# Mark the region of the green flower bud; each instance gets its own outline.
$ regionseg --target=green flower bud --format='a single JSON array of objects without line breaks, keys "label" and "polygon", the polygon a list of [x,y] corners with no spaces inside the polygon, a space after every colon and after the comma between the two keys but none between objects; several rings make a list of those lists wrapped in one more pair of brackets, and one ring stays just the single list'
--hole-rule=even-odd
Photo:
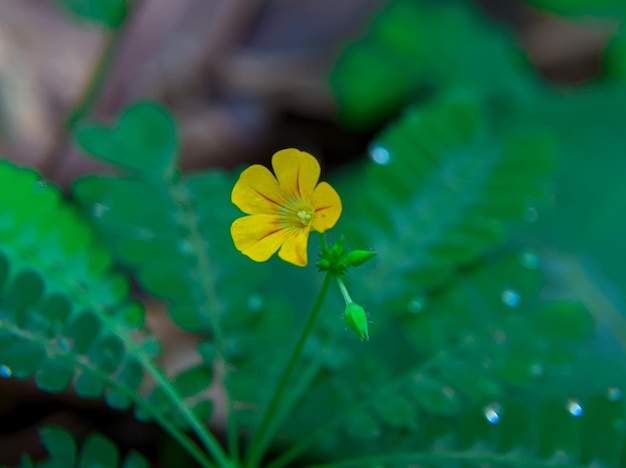
[{"label": "green flower bud", "polygon": [[346,257],[345,262],[348,266],[353,267],[359,266],[366,262],[375,256],[376,252],[371,251],[359,250],[354,250],[349,253]]},{"label": "green flower bud", "polygon": [[363,307],[355,303],[350,303],[346,306],[345,313],[345,321],[355,333],[361,341],[369,340],[367,318]]}]

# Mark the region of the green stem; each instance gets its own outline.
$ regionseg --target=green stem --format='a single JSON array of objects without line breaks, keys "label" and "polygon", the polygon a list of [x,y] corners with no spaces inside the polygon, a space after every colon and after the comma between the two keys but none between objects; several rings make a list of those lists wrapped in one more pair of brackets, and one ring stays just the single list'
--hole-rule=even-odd
[{"label": "green stem", "polygon": [[322,252],[326,252],[328,250],[328,246],[326,238],[324,233],[319,233],[321,246],[322,246]]},{"label": "green stem", "polygon": [[202,468],[211,468],[215,466],[195,443],[179,429],[167,418],[153,407],[138,393],[117,381],[87,361],[79,359],[69,351],[59,348],[56,343],[31,333],[26,332],[10,323],[5,323],[0,319],[0,329],[7,330],[14,335],[24,339],[39,343],[46,351],[47,355],[51,357],[56,357],[93,375],[105,382],[109,387],[113,388],[121,393],[138,406],[144,409],[162,426],[164,430],[182,446],[196,461]]},{"label": "green stem", "polygon": [[354,302],[351,297],[341,277],[337,276],[336,279],[338,286],[346,304],[347,305],[348,305]]},{"label": "green stem", "polygon": [[[316,301],[289,361],[282,375],[278,385],[262,418],[258,430],[253,439],[248,453],[246,467],[258,467],[271,438],[272,434],[266,431],[279,405],[283,398],[283,394],[295,369],[296,364],[300,356],[305,343],[312,329],[317,316],[320,310],[330,284],[331,274],[327,273]],[[275,427],[279,427],[274,421]]]},{"label": "green stem", "polygon": [[114,61],[115,56],[122,37],[122,28],[117,28],[109,34],[101,50],[97,61],[95,64],[90,77],[62,125],[57,131],[54,142],[47,154],[43,157],[40,166],[41,173],[45,173],[53,169],[54,166],[59,163],[64,155],[64,148],[68,138],[73,132],[80,121],[89,114],[95,103],[100,93]]},{"label": "green stem", "polygon": [[[178,210],[181,223],[187,233],[187,239],[194,247],[198,264],[197,266],[199,282],[207,304],[206,308],[208,321],[213,332],[218,354],[217,360],[221,361],[225,376],[227,364],[223,354],[223,336],[219,321],[218,313],[220,306],[214,284],[210,279],[215,277],[205,240],[202,235],[199,225],[199,219],[192,197],[179,172],[173,172],[165,175],[163,182],[167,187]],[[233,463],[238,464],[239,450],[239,431],[231,396],[227,395],[227,406],[228,410],[227,423],[227,439],[228,453],[232,457]]]},{"label": "green stem", "polygon": [[133,350],[136,354],[144,368],[148,371],[156,383],[180,412],[185,420],[196,434],[205,448],[213,457],[218,465],[225,468],[233,466],[232,462],[228,457],[217,440],[200,420],[195,416],[190,408],[185,403],[175,389],[172,384],[144,353],[140,351],[132,341],[128,342],[122,338],[127,346]]},{"label": "green stem", "polygon": [[332,432],[342,425],[348,416],[366,408],[388,395],[401,388],[408,382],[413,379],[415,375],[426,372],[437,364],[446,359],[447,355],[442,353],[435,356],[428,361],[413,368],[392,380],[388,382],[380,388],[372,392],[364,398],[355,401],[352,405],[348,406],[335,417],[327,421],[312,432],[310,434],[270,463],[267,468],[280,468],[285,466],[296,458],[305,451],[322,437]]},{"label": "green stem", "polygon": [[[234,405],[231,397],[229,395],[228,400],[228,410],[227,433],[227,438],[228,452],[235,466],[239,466],[239,431],[236,419]],[[228,388],[228,387],[225,383],[225,387]]]}]

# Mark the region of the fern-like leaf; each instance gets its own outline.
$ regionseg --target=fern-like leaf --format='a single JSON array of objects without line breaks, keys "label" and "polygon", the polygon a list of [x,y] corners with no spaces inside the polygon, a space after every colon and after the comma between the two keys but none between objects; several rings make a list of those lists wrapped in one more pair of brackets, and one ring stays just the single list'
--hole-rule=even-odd
[{"label": "fern-like leaf", "polygon": [[[168,416],[181,418],[180,406],[186,397],[197,406],[201,402],[188,391],[181,397],[153,363],[160,351],[159,341],[146,330],[143,306],[129,299],[129,285],[127,279],[112,270],[112,259],[106,250],[96,242],[92,230],[63,200],[60,190],[44,181],[33,171],[19,168],[3,160],[0,164],[0,184],[7,189],[0,194],[0,360],[4,375],[21,379],[34,377],[38,388],[51,392],[61,392],[72,386],[79,396],[86,398],[104,398],[111,407],[123,410],[133,407],[162,422]],[[152,403],[145,393],[151,391],[166,391],[169,396],[159,404]],[[203,404],[197,417],[207,418],[207,405]],[[149,386],[143,377],[149,373],[155,381]],[[203,380],[208,386],[210,377]]]},{"label": "fern-like leaf", "polygon": [[[220,336],[219,319],[223,306],[218,300],[216,292],[221,286],[224,269],[212,261],[212,257],[222,251],[234,253],[227,232],[221,232],[234,212],[225,195],[229,193],[232,179],[224,174],[214,173],[204,177],[182,178],[175,169],[176,133],[170,117],[161,119],[160,124],[150,124],[157,112],[165,114],[165,110],[149,104],[137,104],[125,112],[117,125],[111,129],[93,124],[80,128],[76,137],[86,151],[102,159],[133,170],[133,174],[125,177],[88,177],[74,183],[74,194],[87,209],[102,238],[111,248],[117,258],[134,272],[143,288],[149,293],[168,302],[170,315],[176,324],[185,330]],[[151,136],[143,139],[134,136],[135,128],[151,128],[161,136],[154,142]],[[232,255],[234,263],[241,259]],[[225,288],[231,282],[224,281]],[[245,266],[240,260],[238,265]]]},{"label": "fern-like leaf", "polygon": [[[624,415],[622,390],[626,377],[613,366],[602,371],[588,368],[601,365],[605,358],[597,352],[596,322],[588,309],[579,303],[567,301],[543,301],[537,297],[541,287],[541,271],[537,263],[528,263],[527,253],[500,258],[465,275],[463,281],[430,298],[420,311],[403,313],[394,320],[384,319],[384,331],[379,331],[379,343],[394,342],[388,357],[381,345],[374,350],[360,349],[337,368],[320,374],[289,422],[287,432],[295,443],[270,466],[281,466],[304,449],[336,460],[343,456],[384,454],[392,447],[395,452],[414,451],[414,460],[442,464],[487,455],[512,466],[544,466],[557,462],[586,464],[595,459],[620,460],[624,434],[618,431],[607,445],[591,439],[582,451],[580,443],[588,432],[609,430],[614,419]],[[299,431],[305,421],[313,421],[322,406],[332,415],[313,430]],[[523,302],[512,303],[502,296],[506,283],[512,281]],[[595,374],[595,381],[584,381],[584,375]],[[584,414],[593,414],[593,419],[580,418]]]},{"label": "fern-like leaf", "polygon": [[92,433],[88,435],[79,451],[72,435],[63,428],[55,426],[47,426],[41,428],[39,432],[42,443],[47,450],[49,455],[47,459],[34,463],[28,455],[24,455],[19,468],[85,468],[97,466],[104,468],[149,468],[149,463],[142,455],[132,450],[122,458],[118,449],[108,438],[98,433]]},{"label": "fern-like leaf", "polygon": [[396,308],[414,307],[410,301],[418,301],[428,290],[449,280],[458,267],[473,262],[492,245],[503,239],[505,221],[523,217],[531,203],[542,195],[546,174],[553,168],[555,146],[549,134],[542,131],[519,132],[504,138],[497,137],[493,132],[479,98],[468,92],[457,92],[426,107],[410,110],[374,140],[370,152],[374,162],[362,177],[363,185],[370,188],[353,196],[347,203],[359,209],[349,212],[348,238],[357,244],[372,247],[378,252],[376,269],[358,280],[370,291],[374,284],[387,284],[386,288],[376,293],[377,302],[391,300]]}]

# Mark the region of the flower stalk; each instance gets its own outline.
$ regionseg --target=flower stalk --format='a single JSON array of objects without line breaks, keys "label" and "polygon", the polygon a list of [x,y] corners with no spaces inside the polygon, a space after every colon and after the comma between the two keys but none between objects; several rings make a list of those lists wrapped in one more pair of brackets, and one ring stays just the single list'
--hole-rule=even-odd
[{"label": "flower stalk", "polygon": [[245,466],[251,468],[259,466],[265,451],[271,440],[271,435],[267,430],[270,423],[282,399],[287,386],[302,352],[305,343],[312,329],[328,290],[332,276],[327,273],[313,308],[280,379],[278,385],[262,418],[258,429],[249,448],[247,459]]}]

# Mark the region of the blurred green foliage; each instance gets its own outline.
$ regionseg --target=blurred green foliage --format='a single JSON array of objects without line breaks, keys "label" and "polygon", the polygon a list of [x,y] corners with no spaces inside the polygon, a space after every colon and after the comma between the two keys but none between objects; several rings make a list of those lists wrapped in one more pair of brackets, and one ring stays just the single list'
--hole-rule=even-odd
[{"label": "blurred green foliage", "polygon": [[626,5],[620,0],[525,0],[531,5],[537,8],[563,15],[588,16],[596,16],[619,17],[623,18],[626,13]]},{"label": "blurred green foliage", "polygon": [[[508,34],[466,3],[395,0],[375,18],[366,35],[346,48],[329,78],[340,106],[339,118],[349,129],[381,128],[369,146],[369,158],[343,169],[332,181],[343,198],[344,214],[331,238],[344,234],[350,247],[376,250],[376,257],[347,276],[351,293],[370,315],[368,345],[356,340],[343,322],[343,305],[338,294],[329,297],[287,395],[268,428],[277,437],[271,467],[317,461],[334,466],[555,466],[625,466],[624,406],[626,334],[624,253],[626,193],[623,185],[626,87],[619,38],[607,52],[607,76],[593,84],[559,89],[540,81]],[[34,378],[41,389],[58,393],[72,385],[81,397],[103,397],[114,409],[134,408],[138,418],[173,425],[172,435],[210,417],[212,405],[203,393],[213,380],[212,365],[222,368],[231,411],[243,435],[253,433],[318,290],[322,276],[312,268],[298,269],[274,259],[265,264],[255,264],[235,250],[227,228],[239,214],[229,200],[236,175],[217,170],[182,175],[177,165],[179,139],[173,117],[159,104],[135,103],[110,127],[84,121],[75,136],[85,153],[115,166],[119,173],[112,176],[90,175],[73,183],[72,197],[84,217],[80,217],[58,191],[32,172],[3,162],[0,169],[0,258],[0,370],[5,377]],[[129,299],[128,281],[115,267],[135,279],[144,293],[164,301],[174,324],[202,338],[197,348],[201,363],[166,380],[155,362],[159,342],[145,329],[142,307]],[[41,433],[53,459],[76,460],[76,446],[67,433],[48,429]],[[534,2],[558,11],[595,13],[609,2]],[[116,467],[120,457],[105,439],[87,440],[80,456],[87,458],[98,445]]]},{"label": "blurred green foliage", "polygon": [[357,42],[347,45],[330,77],[339,107],[339,117],[345,125],[355,129],[370,128],[393,116],[409,102],[439,89],[457,86],[471,87],[505,108],[529,97],[537,85],[535,76],[527,69],[525,57],[515,48],[512,36],[502,29],[484,21],[476,7],[468,2],[423,2],[406,0],[389,2],[388,7],[378,15],[368,29],[366,35]]},{"label": "blurred green foliage", "polygon": [[22,460],[19,468],[66,468],[70,467],[89,468],[96,466],[104,468],[149,468],[149,462],[137,452],[131,451],[122,460],[119,451],[112,441],[98,433],[93,433],[88,436],[79,452],[73,437],[67,431],[60,427],[53,426],[41,427],[39,432],[42,443],[50,454],[48,459],[35,463],[26,454]]},{"label": "blurred green foliage", "polygon": [[95,23],[109,29],[115,29],[121,26],[127,17],[129,8],[129,0],[55,0],[59,7],[79,19],[91,23]]}]

